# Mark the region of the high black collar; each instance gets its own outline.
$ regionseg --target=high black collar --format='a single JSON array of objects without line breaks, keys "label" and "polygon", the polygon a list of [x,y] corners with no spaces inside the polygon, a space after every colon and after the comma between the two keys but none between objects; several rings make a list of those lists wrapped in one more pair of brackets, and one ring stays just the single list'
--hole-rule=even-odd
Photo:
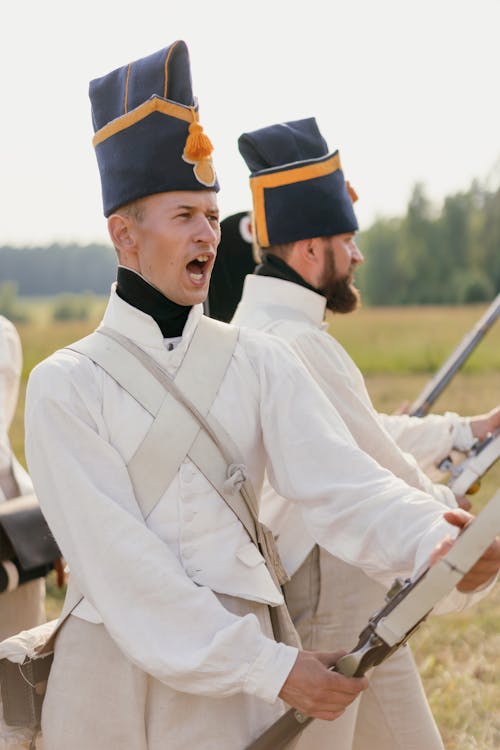
[{"label": "high black collar", "polygon": [[190,311],[192,306],[182,306],[169,299],[137,273],[120,265],[117,272],[117,282],[116,291],[119,297],[131,305],[152,317],[158,325],[164,338],[172,338],[181,336]]},{"label": "high black collar", "polygon": [[257,275],[268,276],[295,283],[317,293],[321,293],[302,278],[302,276],[289,266],[287,263],[277,256],[270,253],[266,253],[261,264],[257,266],[254,272]]}]

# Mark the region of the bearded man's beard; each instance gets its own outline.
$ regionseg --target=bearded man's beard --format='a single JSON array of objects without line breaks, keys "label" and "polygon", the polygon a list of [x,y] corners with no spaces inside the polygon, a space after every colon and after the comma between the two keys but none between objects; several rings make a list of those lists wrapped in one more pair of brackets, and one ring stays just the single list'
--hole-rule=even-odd
[{"label": "bearded man's beard", "polygon": [[361,299],[359,290],[355,287],[352,276],[355,267],[351,267],[347,276],[341,279],[337,278],[336,273],[333,250],[329,247],[326,251],[324,274],[318,290],[326,299],[326,306],[330,311],[344,314],[351,312],[361,306]]}]

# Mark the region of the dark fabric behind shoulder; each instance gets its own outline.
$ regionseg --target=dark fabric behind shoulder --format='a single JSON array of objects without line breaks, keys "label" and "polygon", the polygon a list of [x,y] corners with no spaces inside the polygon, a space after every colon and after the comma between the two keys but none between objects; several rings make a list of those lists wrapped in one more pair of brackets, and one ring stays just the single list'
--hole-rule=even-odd
[{"label": "dark fabric behind shoulder", "polygon": [[212,274],[207,302],[205,309],[210,317],[229,323],[233,316],[241,297],[245,276],[253,272],[256,264],[253,257],[252,244],[243,238],[240,231],[240,221],[248,216],[248,212],[244,211],[232,215],[221,221],[221,241],[218,248],[217,257]]}]

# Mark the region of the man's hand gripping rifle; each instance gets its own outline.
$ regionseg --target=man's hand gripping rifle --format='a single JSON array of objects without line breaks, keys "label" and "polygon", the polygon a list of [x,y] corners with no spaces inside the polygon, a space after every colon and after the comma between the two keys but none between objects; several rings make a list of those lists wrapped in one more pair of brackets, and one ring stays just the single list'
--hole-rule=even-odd
[{"label": "man's hand gripping rifle", "polygon": [[[370,617],[353,650],[339,659],[330,669],[349,677],[361,677],[371,668],[381,663],[399,648],[405,644],[443,597],[449,594],[479,559],[500,532],[500,490],[486,506],[466,527],[455,541],[450,551],[413,579],[396,579],[386,596],[386,603]],[[288,711],[249,746],[246,750],[281,750],[309,724],[313,719],[292,708]]]},{"label": "man's hand gripping rifle", "polygon": [[479,489],[481,479],[500,457],[500,430],[497,430],[482,441],[478,441],[468,452],[465,458],[458,463],[454,463],[451,457],[447,457],[440,463],[438,468],[442,471],[449,472],[448,487],[458,496],[467,494],[472,495]]}]

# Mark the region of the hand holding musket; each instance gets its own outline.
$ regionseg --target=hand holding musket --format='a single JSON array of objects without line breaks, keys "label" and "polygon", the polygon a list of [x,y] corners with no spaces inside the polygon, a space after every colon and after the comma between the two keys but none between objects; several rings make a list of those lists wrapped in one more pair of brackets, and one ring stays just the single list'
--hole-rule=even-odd
[{"label": "hand holding musket", "polygon": [[481,479],[500,457],[500,428],[494,433],[476,443],[463,460],[455,464],[450,457],[443,460],[439,466],[440,471],[449,471],[449,478],[447,484],[456,495],[474,494],[479,488]]},{"label": "hand holding musket", "polygon": [[[386,595],[386,604],[371,616],[354,649],[341,657],[328,669],[353,679],[343,684],[353,695],[347,706],[366,685],[364,676],[366,671],[382,662],[403,645],[418,628],[439,601],[456,587],[465,592],[473,590],[489,580],[500,569],[500,542],[495,538],[500,531],[500,490],[476,518],[461,510],[447,511],[444,517],[452,524],[461,527],[462,531],[456,541],[446,540],[436,549],[431,561],[431,565],[413,579],[397,579]],[[311,717],[293,707],[250,745],[246,750],[281,750],[315,718],[334,718],[335,711],[333,705],[331,715],[322,717],[319,712]],[[304,655],[316,659],[320,671],[321,654],[309,654]],[[287,701],[285,684],[280,697]],[[304,657],[303,651],[299,658]]]}]

